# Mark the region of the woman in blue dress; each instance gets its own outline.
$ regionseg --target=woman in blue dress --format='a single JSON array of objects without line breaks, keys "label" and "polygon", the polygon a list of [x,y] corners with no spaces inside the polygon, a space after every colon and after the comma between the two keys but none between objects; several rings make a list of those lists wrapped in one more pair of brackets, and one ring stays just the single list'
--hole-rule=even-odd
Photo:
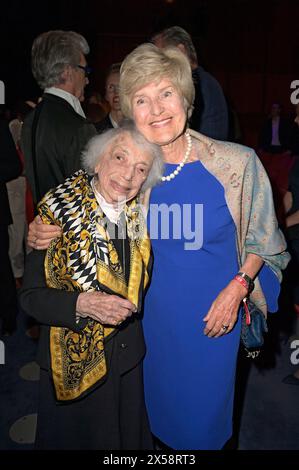
[{"label": "woman in blue dress", "polygon": [[153,434],[169,447],[176,449],[220,449],[231,436],[236,361],[240,338],[240,303],[251,292],[251,299],[265,311],[275,310],[281,272],[288,262],[285,241],[277,226],[269,183],[263,168],[252,150],[235,144],[216,141],[187,129],[187,120],[192,111],[194,92],[189,61],[177,48],[159,49],[150,43],[136,48],[123,62],[120,81],[121,103],[124,115],[133,118],[137,127],[148,140],[161,146],[166,164],[165,173],[160,185],[153,189],[149,197],[148,223],[154,257],[154,263],[151,284],[145,300],[143,325],[147,349],[144,365],[144,375],[146,402]]},{"label": "woman in blue dress", "polygon": [[[147,349],[144,365],[144,378],[146,402],[153,434],[169,447],[176,449],[221,449],[231,435],[236,361],[240,337],[240,306],[244,298],[250,294],[250,298],[265,314],[276,309],[282,270],[287,264],[289,259],[284,238],[277,225],[269,181],[261,163],[251,149],[233,143],[217,141],[188,129],[187,120],[191,116],[194,93],[190,64],[186,56],[177,48],[159,49],[152,44],[145,44],[138,47],[127,56],[122,64],[120,78],[120,101],[124,116],[134,119],[137,129],[150,141],[161,147],[166,165],[165,172],[160,184],[149,194],[144,194],[144,205],[149,206],[148,221],[154,257],[152,279],[145,301],[143,325]],[[30,236],[38,245],[45,243],[40,227],[36,224],[31,227]]]}]

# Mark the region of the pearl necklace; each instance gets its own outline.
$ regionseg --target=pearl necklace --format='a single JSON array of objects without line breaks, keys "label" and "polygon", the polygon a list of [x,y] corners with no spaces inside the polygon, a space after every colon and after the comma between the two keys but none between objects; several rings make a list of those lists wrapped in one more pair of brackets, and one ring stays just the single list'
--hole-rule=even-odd
[{"label": "pearl necklace", "polygon": [[189,133],[189,132],[186,131],[185,135],[187,140],[187,149],[184,157],[182,161],[176,168],[173,172],[166,176],[161,177],[161,181],[163,182],[166,181],[170,181],[176,177],[182,169],[187,161],[190,155],[192,148],[192,139]]}]

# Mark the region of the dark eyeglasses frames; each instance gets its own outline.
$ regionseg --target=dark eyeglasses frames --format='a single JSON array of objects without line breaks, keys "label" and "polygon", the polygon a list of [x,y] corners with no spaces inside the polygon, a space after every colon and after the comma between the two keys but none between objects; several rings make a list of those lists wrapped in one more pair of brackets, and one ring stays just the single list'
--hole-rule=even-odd
[{"label": "dark eyeglasses frames", "polygon": [[88,77],[92,71],[92,68],[88,66],[83,66],[79,64],[78,63],[77,67],[84,71],[85,75],[85,77]]}]

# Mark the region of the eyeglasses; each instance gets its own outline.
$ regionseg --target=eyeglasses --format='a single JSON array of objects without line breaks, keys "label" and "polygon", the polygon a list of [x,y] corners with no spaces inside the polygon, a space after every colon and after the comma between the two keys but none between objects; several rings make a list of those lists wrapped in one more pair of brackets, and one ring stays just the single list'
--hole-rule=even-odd
[{"label": "eyeglasses", "polygon": [[92,68],[86,65],[87,66],[85,66],[78,64],[77,67],[83,70],[85,74],[85,77],[88,77],[92,71]]}]

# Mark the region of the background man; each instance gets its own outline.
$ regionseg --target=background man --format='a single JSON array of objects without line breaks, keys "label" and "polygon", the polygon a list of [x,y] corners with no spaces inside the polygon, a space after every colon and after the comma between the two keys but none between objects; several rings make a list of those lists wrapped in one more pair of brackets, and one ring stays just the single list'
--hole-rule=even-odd
[{"label": "background man", "polygon": [[68,176],[80,168],[80,154],[86,143],[96,132],[94,126],[87,121],[81,106],[80,102],[84,100],[84,89],[88,82],[88,74],[90,70],[87,64],[85,56],[89,53],[89,47],[85,38],[76,32],[56,30],[43,33],[34,40],[32,48],[32,72],[38,84],[44,91],[42,100],[34,110],[25,120],[22,131],[22,148],[24,153],[26,174],[32,189],[35,204],[49,189],[58,185]]},{"label": "background man", "polygon": [[190,62],[195,88],[195,93],[194,109],[189,123],[191,128],[210,137],[221,140],[227,140],[228,136],[228,114],[226,101],[221,87],[216,79],[199,65],[196,51],[190,35],[182,28],[178,26],[174,26],[169,28],[165,29],[153,36],[152,41],[157,47],[163,48],[169,46],[174,46],[179,48],[188,58]]}]

